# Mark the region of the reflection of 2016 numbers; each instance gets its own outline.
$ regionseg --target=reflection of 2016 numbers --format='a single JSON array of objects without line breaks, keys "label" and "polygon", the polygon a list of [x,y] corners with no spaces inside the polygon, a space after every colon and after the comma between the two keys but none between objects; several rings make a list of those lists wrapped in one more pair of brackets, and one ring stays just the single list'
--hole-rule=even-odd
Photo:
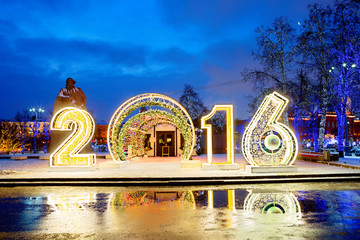
[{"label": "reflection of 2016 numbers", "polygon": [[288,104],[288,99],[276,92],[274,92],[266,97],[245,130],[242,140],[242,151],[244,156],[249,163],[254,166],[291,165],[295,160],[298,151],[297,140],[293,132],[285,125],[277,121]]},{"label": "reflection of 2016 numbers", "polygon": [[207,160],[209,164],[212,164],[212,126],[211,124],[207,124],[205,123],[206,121],[211,119],[217,111],[225,111],[226,113],[226,131],[227,139],[226,137],[227,147],[227,163],[225,164],[233,164],[234,162],[234,154],[233,121],[233,105],[215,105],[210,113],[202,118],[201,121],[201,127],[207,129]]},{"label": "reflection of 2016 numbers", "polygon": [[60,109],[52,118],[51,125],[51,130],[67,131],[71,131],[73,129],[72,133],[67,137],[65,141],[61,143],[59,147],[50,155],[50,166],[90,166],[95,164],[96,158],[96,154],[79,154],[80,151],[90,142],[94,132],[95,126],[94,120],[91,116],[87,111],[71,107]]}]

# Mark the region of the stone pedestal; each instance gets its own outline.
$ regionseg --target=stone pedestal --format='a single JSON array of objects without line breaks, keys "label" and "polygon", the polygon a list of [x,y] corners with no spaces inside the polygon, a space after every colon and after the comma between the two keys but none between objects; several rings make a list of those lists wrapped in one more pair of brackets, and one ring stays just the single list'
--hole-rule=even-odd
[{"label": "stone pedestal", "polygon": [[236,163],[232,164],[215,164],[203,163],[202,166],[203,169],[206,170],[239,170],[240,168],[239,164]]},{"label": "stone pedestal", "polygon": [[96,165],[93,165],[93,166],[75,167],[67,167],[63,166],[55,167],[57,166],[51,167],[49,168],[49,172],[89,172],[96,171]]},{"label": "stone pedestal", "polygon": [[298,170],[297,166],[262,166],[260,167],[256,166],[246,165],[246,172],[249,173],[282,173],[297,172]]},{"label": "stone pedestal", "polygon": [[11,159],[14,160],[26,160],[27,158],[27,156],[12,156]]},{"label": "stone pedestal", "polygon": [[182,161],[180,162],[181,168],[201,168],[202,166],[202,165],[201,161],[197,160],[189,160],[187,161]]},{"label": "stone pedestal", "polygon": [[42,160],[50,160],[50,155],[42,155],[44,156],[39,156],[39,159]]}]

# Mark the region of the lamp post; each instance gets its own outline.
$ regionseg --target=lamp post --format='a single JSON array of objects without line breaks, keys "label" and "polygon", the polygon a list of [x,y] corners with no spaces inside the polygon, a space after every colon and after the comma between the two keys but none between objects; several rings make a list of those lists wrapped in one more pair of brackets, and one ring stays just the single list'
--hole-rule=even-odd
[{"label": "lamp post", "polygon": [[31,128],[33,137],[33,152],[36,153],[37,151],[37,136],[39,132],[40,123],[36,122],[38,121],[38,117],[41,113],[45,112],[45,110],[41,108],[35,109],[37,108],[32,108],[28,111],[35,113],[35,123],[29,123],[28,126],[29,127]]},{"label": "lamp post", "polygon": [[38,115],[40,115],[40,114],[45,112],[45,110],[41,108],[35,109],[37,108],[32,108],[30,109],[29,110],[29,111],[35,113],[35,121],[39,120],[38,119]]}]

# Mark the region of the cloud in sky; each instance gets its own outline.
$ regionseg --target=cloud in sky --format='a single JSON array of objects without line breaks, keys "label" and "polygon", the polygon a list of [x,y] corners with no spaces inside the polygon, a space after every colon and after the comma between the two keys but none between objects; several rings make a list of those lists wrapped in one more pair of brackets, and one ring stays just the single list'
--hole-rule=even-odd
[{"label": "cloud in sky", "polygon": [[238,80],[244,67],[252,67],[256,65],[251,56],[251,52],[255,47],[255,28],[261,25],[269,25],[275,17],[286,15],[295,22],[306,17],[306,6],[315,1],[267,1],[255,0],[249,1],[227,0],[141,0],[135,1],[59,0],[55,1],[41,0],[0,0],[0,58],[1,84],[3,92],[0,96],[1,107],[0,119],[13,118],[16,112],[34,106],[41,106],[51,111],[58,91],[64,86],[66,77],[73,77],[86,94],[88,101],[88,109],[92,111],[96,119],[108,121],[116,108],[129,97],[146,92],[156,92],[169,94],[177,100],[186,82],[199,89],[200,94],[209,108],[216,103],[235,103],[236,117],[241,118],[247,117],[247,101],[245,96],[251,91],[251,87],[247,82],[220,88],[205,88],[223,82]]}]

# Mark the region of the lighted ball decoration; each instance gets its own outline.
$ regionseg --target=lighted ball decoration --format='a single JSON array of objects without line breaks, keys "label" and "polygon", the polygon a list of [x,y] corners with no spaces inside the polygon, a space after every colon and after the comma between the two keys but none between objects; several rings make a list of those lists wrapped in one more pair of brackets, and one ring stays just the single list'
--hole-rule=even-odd
[{"label": "lighted ball decoration", "polygon": [[93,118],[87,111],[80,109],[72,107],[68,107],[62,109],[55,113],[54,117],[52,118],[51,123],[50,129],[53,131],[72,131],[70,135],[56,148],[54,152],[50,154],[50,167],[82,167],[91,166],[96,164],[96,154],[79,154],[80,151],[90,142],[95,130],[95,123]]},{"label": "lighted ball decoration", "polygon": [[[147,114],[138,113],[129,119],[130,116],[138,109],[142,107],[149,107],[153,106],[167,110],[160,112],[160,110],[152,115],[155,120],[146,122],[148,125],[159,124],[163,122],[172,124],[178,128],[184,137],[185,143],[182,160],[189,160],[195,144],[195,132],[192,120],[184,107],[180,103],[169,97],[161,94],[153,93],[144,93],[131,98],[124,102],[115,112],[110,121],[107,136],[108,148],[112,158],[116,161],[122,161],[126,160],[124,148],[126,148],[125,142],[128,136],[132,135],[135,136],[138,132],[148,130],[148,128],[140,129],[143,127],[140,125],[135,128],[130,127],[132,124]],[[137,137],[133,137],[127,145],[136,145],[134,141],[143,141],[138,139],[145,134],[138,134]],[[129,129],[134,131],[129,131]]]},{"label": "lighted ball decoration", "polygon": [[278,120],[287,106],[289,100],[277,92],[273,92],[273,93],[265,97],[262,103],[249,124],[246,128],[242,140],[242,151],[245,158],[252,166],[290,166],[295,161],[298,151],[298,144],[295,135],[291,129],[278,121]]},{"label": "lighted ball decoration", "polygon": [[262,140],[261,145],[264,150],[269,153],[273,153],[280,150],[280,149],[282,145],[282,138],[274,131],[268,131],[262,136]]}]

